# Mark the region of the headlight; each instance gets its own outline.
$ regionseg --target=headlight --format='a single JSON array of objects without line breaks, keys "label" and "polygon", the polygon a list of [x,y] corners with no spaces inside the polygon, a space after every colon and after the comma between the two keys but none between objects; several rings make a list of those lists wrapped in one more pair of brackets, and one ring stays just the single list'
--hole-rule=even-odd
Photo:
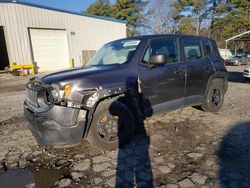
[{"label": "headlight", "polygon": [[71,89],[70,85],[68,84],[64,85],[64,87],[63,88],[59,88],[61,87],[57,84],[52,84],[51,87],[52,87],[52,91],[51,91],[53,98],[56,102],[60,102],[63,97],[66,97],[70,95]]},{"label": "headlight", "polygon": [[63,95],[64,91],[62,90],[60,90],[60,88],[58,84],[53,84],[51,85],[52,87],[52,91],[51,91],[53,98],[56,102],[60,102],[62,97],[63,97]]}]

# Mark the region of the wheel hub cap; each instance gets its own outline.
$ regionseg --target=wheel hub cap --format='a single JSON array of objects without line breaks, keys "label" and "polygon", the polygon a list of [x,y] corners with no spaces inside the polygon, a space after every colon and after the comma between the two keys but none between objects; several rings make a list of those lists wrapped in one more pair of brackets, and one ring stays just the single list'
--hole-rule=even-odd
[{"label": "wheel hub cap", "polygon": [[221,95],[220,90],[216,89],[214,89],[212,95],[212,103],[216,106],[218,106],[220,102],[221,98]]},{"label": "wheel hub cap", "polygon": [[107,142],[114,141],[118,139],[118,126],[119,116],[115,116],[115,115],[108,114],[101,117],[98,123],[98,132],[101,139]]}]

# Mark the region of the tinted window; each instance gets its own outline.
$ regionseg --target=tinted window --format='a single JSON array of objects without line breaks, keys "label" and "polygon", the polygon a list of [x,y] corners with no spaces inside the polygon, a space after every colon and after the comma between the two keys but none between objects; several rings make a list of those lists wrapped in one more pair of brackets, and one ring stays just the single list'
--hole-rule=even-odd
[{"label": "tinted window", "polygon": [[182,40],[184,41],[184,57],[186,61],[190,61],[200,59],[202,58],[201,47],[200,40],[196,39],[186,39]]},{"label": "tinted window", "polygon": [[171,63],[178,62],[179,55],[178,54],[178,40],[176,39],[159,39],[151,41],[150,46],[146,51],[143,58],[143,62],[144,64],[148,64],[149,62],[149,60],[152,55],[156,55],[161,54],[166,55],[168,58],[168,62]]},{"label": "tinted window", "polygon": [[211,51],[211,47],[210,44],[208,40],[203,40],[203,44],[205,56],[210,54],[212,50]]},{"label": "tinted window", "polygon": [[142,63],[147,64],[149,64],[150,55],[150,51],[148,47],[144,55]]}]

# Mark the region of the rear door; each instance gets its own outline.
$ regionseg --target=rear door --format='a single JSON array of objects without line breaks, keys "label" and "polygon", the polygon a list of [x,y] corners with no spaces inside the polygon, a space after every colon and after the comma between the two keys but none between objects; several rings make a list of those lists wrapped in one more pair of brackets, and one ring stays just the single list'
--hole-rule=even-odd
[{"label": "rear door", "polygon": [[[184,104],[185,78],[185,63],[180,62],[180,57],[179,38],[162,38],[158,39],[151,40],[146,50],[141,62],[139,66],[139,78],[141,82],[141,88],[144,101],[144,108],[146,114],[158,113],[178,108]],[[151,66],[149,60],[152,55],[156,55],[159,54],[165,54],[168,58],[168,63],[163,65]]]},{"label": "rear door", "polygon": [[[186,96],[186,104],[191,104],[200,103],[204,97],[209,77],[214,71],[214,69],[213,65],[209,56],[211,52],[211,47],[209,43],[206,43],[209,41],[202,41],[201,39],[195,38],[184,38],[182,42],[183,46],[184,61],[186,62],[187,79],[185,96]],[[207,49],[202,47],[206,45]]]}]

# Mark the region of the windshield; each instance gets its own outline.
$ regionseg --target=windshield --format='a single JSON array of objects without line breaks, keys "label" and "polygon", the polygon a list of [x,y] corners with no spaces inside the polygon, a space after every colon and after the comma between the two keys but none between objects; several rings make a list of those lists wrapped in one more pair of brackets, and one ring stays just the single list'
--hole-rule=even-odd
[{"label": "windshield", "polygon": [[105,45],[99,50],[97,52],[94,57],[90,59],[86,66],[97,66],[106,65],[119,64],[123,64],[127,62],[133,55],[136,49],[140,42],[140,40],[136,39],[127,39],[125,40],[121,40],[109,43]]}]

